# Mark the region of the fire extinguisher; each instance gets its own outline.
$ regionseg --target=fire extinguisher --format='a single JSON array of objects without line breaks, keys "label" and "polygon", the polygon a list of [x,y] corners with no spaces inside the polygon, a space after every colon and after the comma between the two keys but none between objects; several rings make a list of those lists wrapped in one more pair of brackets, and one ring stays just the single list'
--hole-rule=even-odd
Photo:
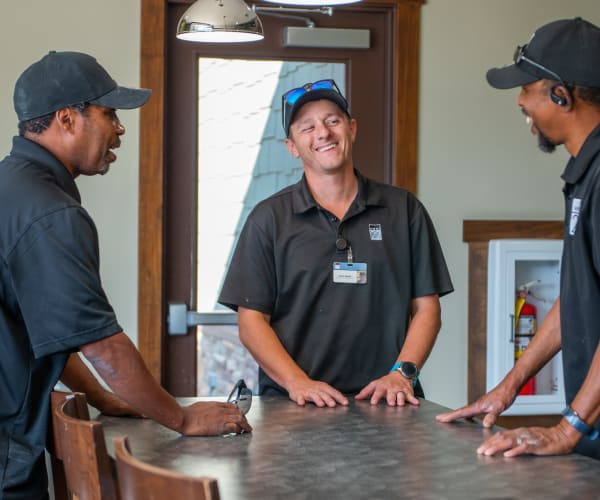
[{"label": "fire extinguisher", "polygon": [[[539,280],[535,280],[524,284],[517,287],[517,296],[515,304],[515,340],[514,344],[515,348],[514,356],[515,362],[519,359],[529,344],[537,330],[537,314],[536,307],[527,300],[530,287],[539,282]],[[520,390],[519,395],[532,395],[536,393],[536,388],[535,377],[531,377]]]}]

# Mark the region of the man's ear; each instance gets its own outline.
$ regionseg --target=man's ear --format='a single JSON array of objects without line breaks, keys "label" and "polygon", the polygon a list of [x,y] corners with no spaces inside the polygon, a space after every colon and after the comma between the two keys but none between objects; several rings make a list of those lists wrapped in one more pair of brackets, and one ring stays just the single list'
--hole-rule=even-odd
[{"label": "man's ear", "polygon": [[299,158],[299,153],[294,143],[291,139],[287,138],[285,140],[286,149],[287,148],[294,158]]},{"label": "man's ear", "polygon": [[55,119],[61,128],[68,131],[72,131],[74,127],[74,123],[75,119],[74,117],[75,113],[72,108],[63,108],[55,112]]},{"label": "man's ear", "polygon": [[558,84],[553,86],[550,90],[550,96],[552,101],[559,106],[564,108],[570,109],[572,105],[572,99],[571,94],[565,86],[561,84]]}]

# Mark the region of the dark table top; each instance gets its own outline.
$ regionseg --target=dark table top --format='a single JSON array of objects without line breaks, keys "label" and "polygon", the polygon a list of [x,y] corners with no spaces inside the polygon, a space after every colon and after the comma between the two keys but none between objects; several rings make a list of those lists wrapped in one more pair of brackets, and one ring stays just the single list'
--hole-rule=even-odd
[{"label": "dark table top", "polygon": [[[349,407],[317,408],[312,405],[300,407],[286,398],[255,397],[247,418],[255,430],[250,434],[212,437],[184,437],[149,420],[100,416],[105,432],[109,453],[113,454],[112,437],[123,434],[129,436],[133,454],[143,461],[186,474],[217,477],[222,500],[255,499],[267,500],[274,499],[463,499],[562,498],[585,499],[600,498],[600,462],[580,455],[549,457],[524,457],[511,459],[477,456],[476,447],[493,431],[484,429],[476,422],[459,421],[450,425],[435,422],[435,415],[448,409],[428,401],[422,401],[420,407],[388,407],[382,404],[373,407],[367,402],[352,401]],[[180,398],[184,405],[198,399]]]}]

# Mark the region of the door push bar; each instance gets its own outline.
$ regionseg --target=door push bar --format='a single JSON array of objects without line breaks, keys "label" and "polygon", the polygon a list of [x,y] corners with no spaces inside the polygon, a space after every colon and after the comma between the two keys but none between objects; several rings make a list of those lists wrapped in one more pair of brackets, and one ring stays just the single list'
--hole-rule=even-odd
[{"label": "door push bar", "polygon": [[202,312],[188,310],[186,303],[173,302],[168,304],[168,314],[167,318],[168,330],[169,335],[186,335],[189,327],[201,325],[237,325],[237,312],[222,311]]}]

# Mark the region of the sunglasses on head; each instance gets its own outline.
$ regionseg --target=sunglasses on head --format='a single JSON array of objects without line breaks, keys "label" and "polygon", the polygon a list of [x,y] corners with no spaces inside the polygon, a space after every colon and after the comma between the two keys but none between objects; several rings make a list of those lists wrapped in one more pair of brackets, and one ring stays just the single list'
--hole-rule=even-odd
[{"label": "sunglasses on head", "polygon": [[282,97],[284,102],[291,105],[295,104],[298,99],[303,95],[309,92],[316,90],[324,89],[329,90],[333,90],[341,95],[341,93],[334,80],[330,79],[326,79],[311,83],[307,83],[301,87],[295,88],[285,93]]},{"label": "sunglasses on head", "polygon": [[245,414],[249,411],[252,403],[252,391],[246,385],[245,381],[243,379],[239,379],[235,384],[227,399],[227,402],[233,404],[237,405],[241,412]]},{"label": "sunglasses on head", "polygon": [[513,62],[517,66],[523,61],[541,70],[546,73],[559,82],[564,85],[562,78],[557,74],[544,66],[536,62],[529,58],[525,55],[525,51],[527,47],[527,44],[517,47],[513,56]]},{"label": "sunglasses on head", "polygon": [[324,79],[312,83],[308,83],[300,87],[289,90],[282,97],[282,106],[283,114],[282,118],[284,129],[287,123],[287,118],[291,112],[295,103],[297,102],[299,98],[308,93],[318,90],[332,90],[344,98],[333,79]]}]

